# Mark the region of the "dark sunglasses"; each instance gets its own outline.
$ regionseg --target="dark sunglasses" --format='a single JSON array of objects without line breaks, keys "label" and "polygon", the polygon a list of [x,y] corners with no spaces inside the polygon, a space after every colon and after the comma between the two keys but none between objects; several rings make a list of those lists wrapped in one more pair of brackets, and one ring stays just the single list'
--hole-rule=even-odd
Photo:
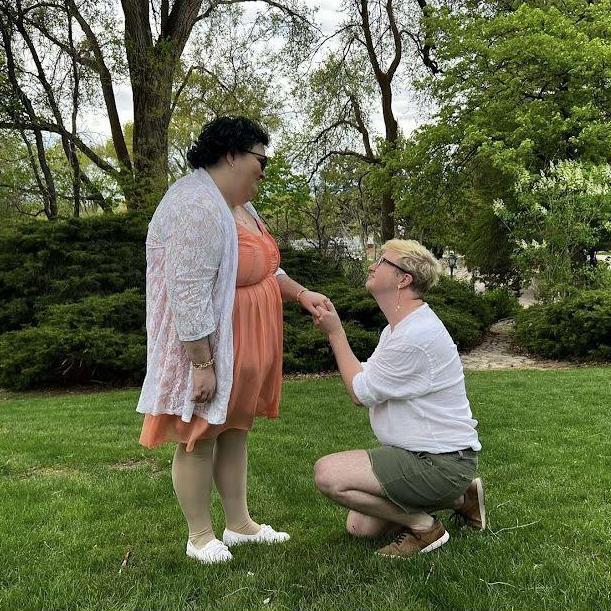
[{"label": "dark sunglasses", "polygon": [[379,267],[380,264],[385,263],[395,268],[405,274],[409,274],[409,272],[402,268],[398,265],[381,256],[376,262],[375,264],[375,268]]},{"label": "dark sunglasses", "polygon": [[264,171],[266,166],[267,166],[269,159],[266,155],[264,155],[257,153],[253,151],[248,150],[243,152],[248,153],[249,153],[257,157],[258,160],[262,171]]}]

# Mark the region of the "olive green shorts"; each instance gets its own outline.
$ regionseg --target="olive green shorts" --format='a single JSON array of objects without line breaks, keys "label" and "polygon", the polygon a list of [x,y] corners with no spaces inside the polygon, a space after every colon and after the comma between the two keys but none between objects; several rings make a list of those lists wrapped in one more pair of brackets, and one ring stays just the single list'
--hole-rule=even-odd
[{"label": "olive green shorts", "polygon": [[478,462],[478,453],[470,449],[446,454],[435,454],[427,452],[415,452],[391,446],[383,446],[367,450],[373,471],[387,498],[407,512],[425,511],[429,512],[453,507],[454,501],[461,496],[474,478]]}]

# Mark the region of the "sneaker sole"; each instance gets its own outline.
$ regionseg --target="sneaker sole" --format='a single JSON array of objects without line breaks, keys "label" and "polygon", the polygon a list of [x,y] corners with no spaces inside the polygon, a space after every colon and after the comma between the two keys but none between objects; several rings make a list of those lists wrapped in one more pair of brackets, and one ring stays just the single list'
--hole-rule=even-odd
[{"label": "sneaker sole", "polygon": [[222,541],[229,548],[241,545],[253,545],[257,544],[262,545],[275,545],[284,543],[291,539],[290,535],[286,538],[275,540],[246,539],[246,540],[237,539],[233,539],[232,536],[228,537],[227,538],[224,533]]},{"label": "sneaker sole", "polygon": [[247,541],[229,542],[223,541],[223,543],[229,548],[231,548],[243,545],[278,545],[283,543],[288,540],[276,541],[263,541],[253,540],[251,541]]},{"label": "sneaker sole", "polygon": [[[433,551],[438,548],[447,543],[450,537],[449,533],[446,531],[441,537],[429,545],[418,552],[419,553],[427,553]],[[394,555],[380,554],[379,552],[375,552],[375,554],[382,557],[395,559],[406,560],[412,557],[417,554],[408,555],[410,556]]]},{"label": "sneaker sole", "polygon": [[481,520],[481,526],[480,530],[485,530],[487,525],[485,505],[485,497],[483,483],[480,477],[475,479],[478,498],[478,506],[480,514]]},{"label": "sneaker sole", "polygon": [[194,554],[186,553],[187,557],[205,566],[224,563],[229,562],[233,559],[233,557],[221,559],[207,560],[203,560]]},{"label": "sneaker sole", "polygon": [[440,538],[421,550],[420,553],[427,553],[432,551],[440,547],[448,541],[450,537],[449,533],[446,531]]}]

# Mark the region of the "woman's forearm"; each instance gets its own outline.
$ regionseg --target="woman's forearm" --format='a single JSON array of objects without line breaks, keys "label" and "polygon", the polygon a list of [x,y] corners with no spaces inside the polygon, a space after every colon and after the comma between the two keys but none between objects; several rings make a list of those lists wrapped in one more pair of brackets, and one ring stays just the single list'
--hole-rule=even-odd
[{"label": "woman's forearm", "polygon": [[339,371],[347,391],[351,396],[353,403],[360,405],[360,402],[354,393],[352,382],[357,373],[361,372],[363,368],[360,362],[353,352],[348,342],[345,332],[343,329],[330,333],[329,337],[329,341],[335,356]]},{"label": "woman's forearm", "polygon": [[286,274],[276,276],[283,301],[290,301],[297,302],[297,295],[301,292],[307,289],[292,279]]}]

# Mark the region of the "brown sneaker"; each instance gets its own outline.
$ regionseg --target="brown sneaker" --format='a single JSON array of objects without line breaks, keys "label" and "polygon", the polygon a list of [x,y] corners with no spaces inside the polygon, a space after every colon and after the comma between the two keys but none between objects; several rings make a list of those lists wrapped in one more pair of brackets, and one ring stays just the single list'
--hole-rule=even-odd
[{"label": "brown sneaker", "polygon": [[393,542],[377,551],[376,554],[388,557],[405,558],[420,553],[424,553],[432,551],[438,548],[449,540],[449,534],[439,520],[435,519],[434,525],[429,531],[421,533],[416,533],[406,528],[399,534]]},{"label": "brown sneaker", "polygon": [[454,511],[458,517],[467,525],[478,530],[485,530],[486,526],[486,517],[484,493],[483,483],[481,478],[475,478],[465,492],[463,505]]}]

